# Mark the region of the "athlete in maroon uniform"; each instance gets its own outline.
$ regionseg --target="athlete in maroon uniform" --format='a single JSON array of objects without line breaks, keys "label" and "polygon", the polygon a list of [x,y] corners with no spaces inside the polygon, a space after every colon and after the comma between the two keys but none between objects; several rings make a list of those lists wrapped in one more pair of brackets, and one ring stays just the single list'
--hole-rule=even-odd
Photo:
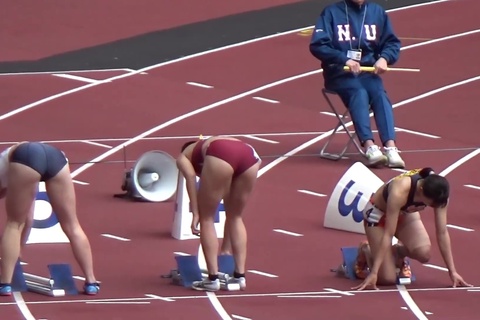
[{"label": "athlete in maroon uniform", "polygon": [[[201,227],[200,239],[207,266],[209,277],[203,281],[194,282],[193,289],[215,291],[220,289],[217,260],[218,250],[218,243],[214,223],[216,209],[223,198],[226,214],[225,228],[222,251],[229,251],[230,245],[235,261],[234,281],[237,281],[242,289],[246,288],[245,273],[245,268],[247,245],[247,233],[242,218],[242,213],[253,189],[261,162],[253,147],[237,139],[223,136],[217,136],[206,139],[187,142],[182,147],[182,151],[177,160],[177,166],[186,180],[186,187],[191,203],[193,215],[192,226],[192,233],[199,234],[198,223]],[[197,176],[201,179],[197,192],[196,181]]]}]

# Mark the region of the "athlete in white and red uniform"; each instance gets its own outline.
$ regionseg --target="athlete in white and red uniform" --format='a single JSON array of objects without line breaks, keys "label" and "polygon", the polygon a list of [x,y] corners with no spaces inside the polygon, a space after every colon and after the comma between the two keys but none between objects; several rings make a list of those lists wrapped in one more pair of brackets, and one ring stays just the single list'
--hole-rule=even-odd
[{"label": "athlete in white and red uniform", "polygon": [[[364,210],[364,224],[370,250],[366,250],[367,243],[361,244],[360,252],[356,267],[357,275],[362,268],[361,263],[368,263],[370,270],[362,284],[354,289],[376,288],[377,283],[388,285],[396,283],[396,268],[401,268],[405,277],[410,274],[409,268],[404,262],[404,258],[408,257],[423,263],[429,262],[431,251],[431,243],[427,232],[420,217],[420,212],[427,207],[432,207],[434,211],[437,241],[441,254],[448,269],[453,285],[471,286],[457,273],[452,254],[450,239],[447,227],[447,210],[450,188],[447,179],[434,173],[430,167],[408,171],[398,176],[389,181],[377,190]],[[392,240],[394,236],[400,241],[392,247]]]}]

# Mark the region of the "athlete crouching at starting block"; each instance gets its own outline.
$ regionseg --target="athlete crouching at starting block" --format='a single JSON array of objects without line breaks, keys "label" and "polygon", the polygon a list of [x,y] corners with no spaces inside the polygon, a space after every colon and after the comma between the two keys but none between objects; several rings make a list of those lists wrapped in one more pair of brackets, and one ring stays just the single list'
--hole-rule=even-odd
[{"label": "athlete crouching at starting block", "polygon": [[[408,277],[411,273],[408,265],[405,260],[406,256],[425,264],[430,258],[431,243],[429,237],[420,217],[420,212],[428,206],[434,209],[437,241],[440,251],[454,286],[471,286],[457,273],[453,259],[449,234],[447,227],[447,210],[449,195],[449,184],[446,178],[434,173],[430,167],[406,172],[392,179],[382,186],[375,192],[363,211],[364,219],[364,226],[368,241],[360,245],[355,268],[356,276],[364,279],[363,283],[351,289],[362,290],[369,287],[377,290],[377,284],[386,285],[396,284],[397,278],[396,268],[400,268],[400,277]],[[394,236],[400,241],[392,247],[392,240]]]}]

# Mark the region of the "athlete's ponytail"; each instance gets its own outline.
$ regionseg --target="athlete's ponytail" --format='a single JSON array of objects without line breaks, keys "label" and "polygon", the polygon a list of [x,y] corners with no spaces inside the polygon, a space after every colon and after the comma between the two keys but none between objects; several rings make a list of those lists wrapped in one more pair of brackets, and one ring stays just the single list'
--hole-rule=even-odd
[{"label": "athlete's ponytail", "polygon": [[432,174],[434,174],[434,170],[432,168],[428,167],[421,169],[419,173],[419,175],[423,178],[425,178]]}]

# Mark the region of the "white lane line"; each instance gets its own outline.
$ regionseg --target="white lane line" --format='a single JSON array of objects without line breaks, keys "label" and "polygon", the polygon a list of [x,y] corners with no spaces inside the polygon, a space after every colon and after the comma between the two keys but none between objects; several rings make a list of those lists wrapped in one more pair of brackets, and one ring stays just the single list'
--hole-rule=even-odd
[{"label": "white lane line", "polygon": [[208,297],[210,302],[214,308],[223,320],[232,320],[232,319],[228,313],[226,311],[223,306],[218,299],[218,297],[212,292],[208,292],[206,293]]},{"label": "white lane line", "polygon": [[87,182],[85,182],[77,180],[72,180],[73,182],[74,183],[82,185],[89,185],[89,183]]},{"label": "white lane line", "polygon": [[249,318],[233,314],[232,313],[232,318],[240,320],[251,320],[253,319]]},{"label": "white lane line", "polygon": [[131,241],[130,239],[126,238],[113,235],[109,234],[100,234],[105,237],[114,239],[122,241]]},{"label": "white lane line", "polygon": [[262,276],[273,278],[277,278],[279,276],[272,274],[256,270],[247,270],[248,272]]},{"label": "white lane line", "polygon": [[336,114],[332,112],[323,111],[319,113],[330,116],[336,117]]},{"label": "white lane line", "polygon": [[425,137],[437,139],[441,138],[441,137],[434,135],[417,131],[415,131],[407,129],[395,127],[396,130],[402,132],[409,133],[415,135],[423,136]]},{"label": "white lane line", "polygon": [[303,236],[303,234],[301,234],[293,232],[288,231],[281,229],[273,229],[273,231],[280,233],[281,233],[292,236],[299,237]]},{"label": "white lane line", "polygon": [[259,97],[255,96],[255,97],[252,98],[254,99],[270,103],[277,104],[279,103],[279,101],[271,99],[263,98],[264,97]]},{"label": "white lane line", "polygon": [[301,189],[296,191],[298,191],[298,192],[311,195],[319,197],[326,197],[326,195],[325,194],[317,193],[312,191]]},{"label": "white lane line", "polygon": [[161,300],[169,302],[173,302],[176,300],[169,298],[160,296],[152,294],[145,294],[145,296],[155,299]]},{"label": "white lane line", "polygon": [[341,298],[341,296],[331,295],[330,296],[326,295],[321,296],[319,295],[298,295],[294,296],[290,295],[279,295],[278,298]]},{"label": "white lane line", "polygon": [[182,252],[174,252],[175,255],[184,256],[190,256],[190,254]]},{"label": "white lane line", "polygon": [[185,82],[190,85],[199,87],[204,88],[214,88],[213,86],[201,83],[195,82]]},{"label": "white lane line", "polygon": [[404,285],[397,285],[397,288],[400,294],[413,314],[420,320],[428,320],[428,319],[420,309],[410,295]]},{"label": "white lane line", "polygon": [[423,266],[434,269],[442,271],[448,271],[448,268],[443,267],[431,264],[423,264]]},{"label": "white lane line", "polygon": [[29,309],[21,293],[22,292],[14,292],[12,293],[16,304],[22,314],[25,319],[26,320],[35,320],[35,318]]},{"label": "white lane line", "polygon": [[60,70],[54,71],[34,72],[30,72],[8,73],[0,73],[0,76],[15,76],[34,75],[46,75],[61,74],[82,73],[88,73],[109,72],[114,72],[123,71],[132,72],[135,70],[126,68],[121,68],[123,69],[107,69],[85,70]]},{"label": "white lane line", "polygon": [[480,186],[473,185],[469,184],[465,185],[464,186],[466,187],[478,190],[480,190]]},{"label": "white lane line", "polygon": [[79,76],[68,74],[52,74],[52,76],[74,80],[89,83],[97,83],[101,81],[99,80],[93,79]]},{"label": "white lane line", "polygon": [[100,301],[89,301],[85,303],[88,304],[123,304],[127,305],[138,304],[149,304],[152,302],[148,301],[118,301],[114,302]]},{"label": "white lane line", "polygon": [[447,224],[447,227],[454,229],[456,229],[464,231],[470,232],[474,231],[474,229],[458,226],[457,225]]},{"label": "white lane line", "polygon": [[244,137],[255,140],[268,143],[274,144],[278,144],[280,142],[272,140],[263,138],[257,137],[253,135],[244,135]]},{"label": "white lane line", "polygon": [[92,145],[101,147],[111,149],[112,147],[112,146],[105,144],[92,141],[88,140],[83,140],[80,142]]},{"label": "white lane line", "polygon": [[332,288],[325,288],[325,290],[330,292],[339,294],[349,296],[353,296],[354,294],[350,292],[337,290]]}]

